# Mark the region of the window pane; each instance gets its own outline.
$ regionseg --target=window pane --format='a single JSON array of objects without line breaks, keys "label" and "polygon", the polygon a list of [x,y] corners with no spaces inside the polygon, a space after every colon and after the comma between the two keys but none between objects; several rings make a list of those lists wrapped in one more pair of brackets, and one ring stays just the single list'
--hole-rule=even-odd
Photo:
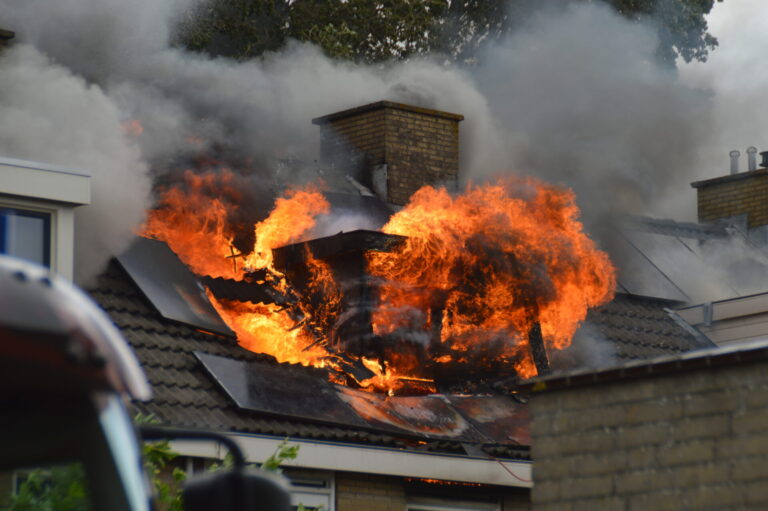
[{"label": "window pane", "polygon": [[45,266],[50,266],[50,218],[49,214],[10,208],[0,208],[0,252],[32,261]]}]

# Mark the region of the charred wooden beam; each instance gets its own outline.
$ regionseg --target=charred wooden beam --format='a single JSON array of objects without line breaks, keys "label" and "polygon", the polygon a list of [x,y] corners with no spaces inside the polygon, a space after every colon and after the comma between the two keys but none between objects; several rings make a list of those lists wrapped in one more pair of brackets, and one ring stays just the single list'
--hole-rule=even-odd
[{"label": "charred wooden beam", "polygon": [[541,376],[548,374],[550,371],[550,366],[543,340],[540,323],[535,321],[528,333],[529,344],[533,360],[537,370],[538,375]]},{"label": "charred wooden beam", "polygon": [[316,258],[327,261],[348,254],[361,254],[369,251],[390,252],[396,250],[407,238],[403,236],[387,234],[377,231],[358,230],[345,233],[343,232],[332,236],[314,239],[273,249],[275,267],[284,272],[296,266],[305,265],[307,250]]},{"label": "charred wooden beam", "polygon": [[242,281],[220,278],[215,278],[205,276],[198,277],[203,284],[210,289],[214,296],[219,299],[233,300],[243,302],[262,303],[266,304],[277,303],[282,303],[286,301],[266,285]]}]

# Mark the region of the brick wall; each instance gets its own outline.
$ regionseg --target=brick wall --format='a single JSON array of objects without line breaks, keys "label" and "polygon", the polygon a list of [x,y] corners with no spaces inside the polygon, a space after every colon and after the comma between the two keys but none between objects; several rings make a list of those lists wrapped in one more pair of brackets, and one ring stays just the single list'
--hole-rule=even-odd
[{"label": "brick wall", "polygon": [[629,381],[617,381],[535,393],[532,400],[533,510],[540,511],[619,510],[623,511],[681,509],[768,509],[768,361],[717,367]]},{"label": "brick wall", "polygon": [[447,504],[461,502],[481,502],[480,507],[489,502],[498,502],[500,511],[530,511],[530,491],[522,488],[484,487],[469,486],[464,488],[451,485],[425,484],[398,477],[353,473],[337,472],[335,477],[336,485],[336,511],[404,511],[409,503],[427,502]]},{"label": "brick wall", "polygon": [[361,159],[364,168],[361,179],[368,186],[372,186],[374,166],[387,164],[386,200],[394,204],[404,205],[413,193],[425,184],[442,185],[455,188],[458,182],[459,130],[458,124],[464,116],[385,101],[375,103],[314,119],[313,123],[321,125],[321,157],[325,163],[334,163],[357,156]]},{"label": "brick wall", "polygon": [[336,511],[356,511],[360,510],[379,511],[404,511],[406,503],[404,486],[401,478],[341,472],[336,474]]},{"label": "brick wall", "polygon": [[729,217],[746,214],[749,229],[768,224],[768,171],[764,169],[748,172],[692,183],[693,187],[697,188],[698,196],[698,216],[700,222],[710,222]]}]

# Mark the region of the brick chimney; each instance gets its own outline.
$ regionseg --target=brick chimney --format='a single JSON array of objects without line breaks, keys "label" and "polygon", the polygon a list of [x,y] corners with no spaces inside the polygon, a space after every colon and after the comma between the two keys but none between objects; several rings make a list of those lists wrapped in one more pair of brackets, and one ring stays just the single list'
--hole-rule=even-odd
[{"label": "brick chimney", "polygon": [[360,158],[362,169],[360,180],[380,197],[390,203],[403,206],[413,193],[425,184],[445,186],[454,191],[458,184],[458,166],[459,122],[465,118],[461,115],[386,101],[380,101],[316,118],[312,122],[321,127],[321,157],[324,163],[337,163],[341,160]]},{"label": "brick chimney", "polygon": [[709,223],[724,219],[730,219],[742,215],[746,217],[746,227],[751,230],[768,224],[768,169],[760,168],[715,178],[691,183],[691,186],[697,189],[698,201],[698,216],[699,222]]}]

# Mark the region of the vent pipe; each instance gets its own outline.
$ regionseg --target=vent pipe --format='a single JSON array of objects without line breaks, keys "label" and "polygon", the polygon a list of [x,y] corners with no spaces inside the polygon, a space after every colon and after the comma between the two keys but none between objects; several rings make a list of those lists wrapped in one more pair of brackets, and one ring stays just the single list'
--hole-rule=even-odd
[{"label": "vent pipe", "polygon": [[757,170],[756,156],[757,152],[757,147],[751,146],[746,150],[748,157],[748,170],[753,171]]},{"label": "vent pipe", "polygon": [[739,161],[740,151],[736,150],[732,150],[729,154],[730,158],[730,170],[731,174],[737,174],[738,172]]}]

